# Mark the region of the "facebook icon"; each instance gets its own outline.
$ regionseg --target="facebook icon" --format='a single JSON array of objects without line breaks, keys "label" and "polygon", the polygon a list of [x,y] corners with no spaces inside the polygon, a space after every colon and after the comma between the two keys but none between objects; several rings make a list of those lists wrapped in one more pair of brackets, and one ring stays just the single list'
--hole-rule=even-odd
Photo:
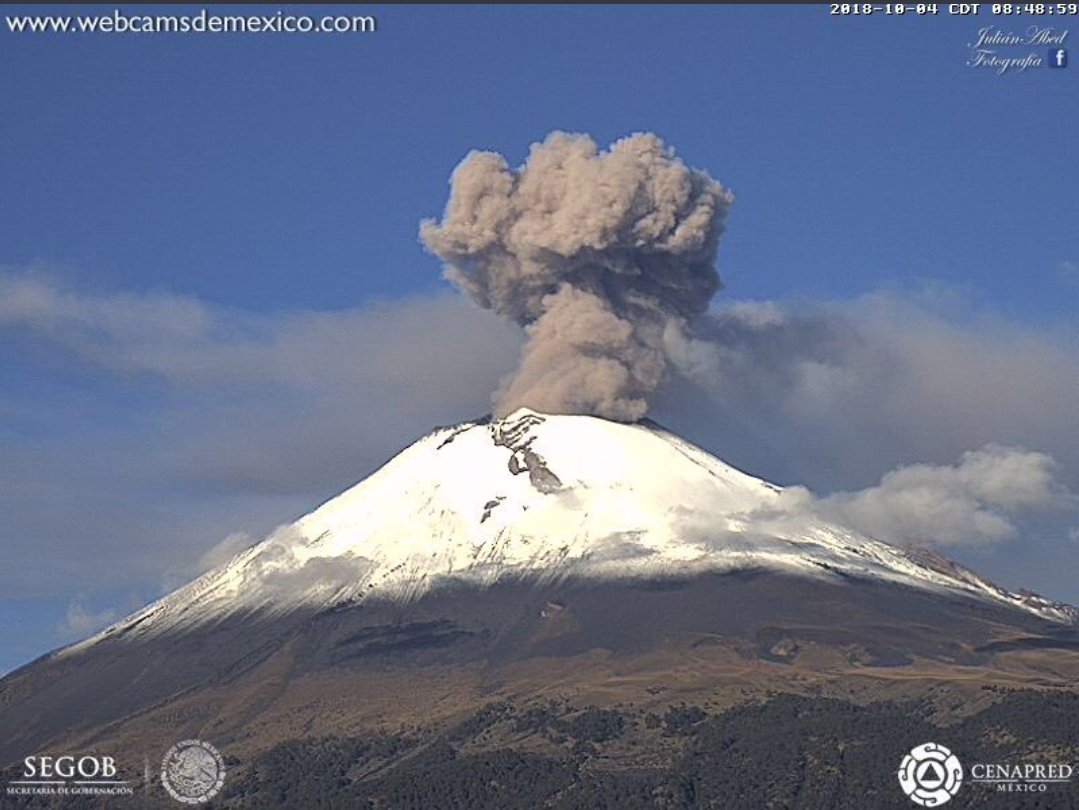
[{"label": "facebook icon", "polygon": [[1048,66],[1055,68],[1063,68],[1067,67],[1068,61],[1068,57],[1067,50],[1063,49],[1053,49],[1049,51],[1048,58]]}]

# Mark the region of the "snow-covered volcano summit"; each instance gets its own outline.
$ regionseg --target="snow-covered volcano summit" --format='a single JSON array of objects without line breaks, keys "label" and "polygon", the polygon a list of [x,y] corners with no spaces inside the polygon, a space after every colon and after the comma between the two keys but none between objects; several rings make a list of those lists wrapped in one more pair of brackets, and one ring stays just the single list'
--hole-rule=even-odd
[{"label": "snow-covered volcano summit", "polygon": [[659,579],[735,569],[764,569],[815,577],[884,580],[930,590],[1007,603],[1056,621],[1073,621],[1071,609],[1030,596],[1009,593],[934,554],[914,554],[819,519],[800,501],[786,497],[783,489],[743,473],[653,423],[622,424],[587,416],[549,416],[522,409],[502,420],[481,420],[438,429],[416,442],[362,482],[190,584],[105,632],[154,633],[209,623],[234,613],[259,612],[275,614],[302,607],[320,609],[376,597],[407,601],[452,582],[486,586],[505,578],[548,580],[570,577]]},{"label": "snow-covered volcano summit", "polygon": [[820,518],[803,490],[785,490],[746,475],[652,423],[622,424],[584,416],[548,416],[520,410],[505,419],[475,421],[433,431],[356,486],[207,574],[86,641],[43,657],[0,679],[0,763],[15,763],[37,751],[83,749],[129,751],[133,762],[186,736],[231,741],[242,751],[397,728],[434,729],[438,741],[470,711],[509,700],[524,708],[572,700],[574,705],[660,706],[678,698],[703,706],[781,691],[857,694],[859,701],[912,693],[937,698],[940,686],[959,682],[976,697],[987,684],[1073,687],[1079,638],[1075,609],[1002,590],[935,554],[901,551]]}]

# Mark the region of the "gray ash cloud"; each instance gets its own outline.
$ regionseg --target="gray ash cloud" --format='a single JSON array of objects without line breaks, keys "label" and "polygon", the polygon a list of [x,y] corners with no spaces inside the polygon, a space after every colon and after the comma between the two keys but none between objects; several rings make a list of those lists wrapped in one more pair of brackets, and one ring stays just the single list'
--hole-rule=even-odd
[{"label": "gray ash cloud", "polygon": [[533,147],[525,164],[514,170],[500,154],[471,152],[453,173],[450,198],[441,221],[427,220],[421,226],[422,243],[445,262],[445,276],[477,303],[523,326],[527,339],[516,371],[505,378],[493,397],[496,417],[526,406],[547,413],[586,413],[629,422],[641,418],[649,408],[648,397],[665,378],[668,361],[664,347],[672,334],[681,334],[691,319],[705,312],[721,284],[715,265],[718,243],[733,196],[707,174],[687,167],[655,134],[636,134],[618,141],[602,152],[589,136],[555,132]]}]

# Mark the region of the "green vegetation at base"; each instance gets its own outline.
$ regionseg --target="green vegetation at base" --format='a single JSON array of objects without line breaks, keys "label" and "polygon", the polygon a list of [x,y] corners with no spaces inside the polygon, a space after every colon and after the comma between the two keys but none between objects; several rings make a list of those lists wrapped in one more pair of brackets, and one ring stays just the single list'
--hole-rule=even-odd
[{"label": "green vegetation at base", "polygon": [[[859,810],[870,807],[908,810],[912,805],[900,790],[895,774],[905,753],[929,740],[948,746],[963,763],[1040,761],[1079,764],[1079,694],[990,690],[991,704],[974,714],[941,713],[954,695],[934,695],[915,702],[856,704],[834,699],[779,695],[714,714],[684,702],[651,712],[627,707],[575,707],[562,701],[493,702],[443,732],[295,740],[275,747],[251,762],[230,761],[225,788],[206,808],[308,810],[673,810],[681,808]],[[1079,809],[1079,779],[1069,785],[1052,785],[1043,793],[1001,795],[970,781],[961,788],[962,807]],[[109,803],[3,797],[3,808],[106,807]],[[140,808],[176,806],[157,787],[150,794],[137,794]]]},{"label": "green vegetation at base", "polygon": [[[983,711],[942,727],[929,720],[935,713],[929,701],[859,705],[837,700],[783,695],[709,716],[700,706],[676,705],[657,715],[588,707],[580,710],[552,701],[521,707],[494,702],[436,739],[400,742],[402,755],[383,770],[370,770],[367,751],[379,750],[384,757],[391,739],[358,751],[349,770],[346,757],[326,758],[327,746],[346,751],[349,741],[301,741],[283,745],[259,760],[226,791],[221,807],[370,808],[401,810],[598,810],[649,810],[683,808],[803,808],[824,809],[909,808],[894,775],[904,754],[927,740],[946,744],[963,762],[1045,760],[1075,762],[1079,756],[1079,695],[1035,692],[1008,693]],[[1007,796],[1008,808],[1079,808],[1079,785],[1051,786],[1047,793]],[[965,785],[963,807],[994,806],[1004,799],[982,785]]]}]

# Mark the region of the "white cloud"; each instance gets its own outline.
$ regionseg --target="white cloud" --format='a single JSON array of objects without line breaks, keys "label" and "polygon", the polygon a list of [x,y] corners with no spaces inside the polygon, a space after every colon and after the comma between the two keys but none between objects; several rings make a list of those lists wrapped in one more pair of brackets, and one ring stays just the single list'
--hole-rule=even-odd
[{"label": "white cloud", "polygon": [[[1073,321],[1016,321],[973,303],[963,294],[937,289],[926,292],[884,293],[847,301],[723,304],[695,325],[695,334],[681,344],[671,340],[668,349],[681,376],[666,387],[656,418],[738,467],[779,483],[802,485],[837,504],[850,501],[843,519],[893,541],[942,543],[960,561],[1009,587],[1035,589],[1062,600],[1079,602],[1074,574],[1075,546],[1068,538],[1077,523],[1076,499],[1058,494],[1043,502],[1045,474],[1051,472],[1057,491],[1079,492],[1079,431],[1074,430],[1079,406],[1079,331]],[[950,488],[914,487],[914,471],[882,481],[883,471],[907,468],[936,470]],[[989,445],[1028,449],[1005,459],[990,455],[982,472],[974,461],[955,463],[969,451]]]},{"label": "white cloud", "polygon": [[56,629],[57,635],[61,638],[66,640],[81,639],[102,629],[118,619],[121,614],[115,608],[109,608],[94,612],[86,608],[81,600],[74,600],[68,606],[65,616]]},{"label": "white cloud", "polygon": [[1055,464],[1047,454],[991,445],[965,454],[956,465],[912,465],[902,467],[885,475],[878,486],[851,493],[837,493],[817,501],[816,510],[838,522],[893,544],[946,545],[989,543],[1013,539],[1020,533],[1015,521],[1025,513],[1048,510],[1066,510],[1074,505],[1072,497],[1054,478]]},{"label": "white cloud", "polygon": [[198,569],[197,561],[213,543],[240,530],[259,536],[357,481],[434,425],[482,415],[490,409],[490,394],[517,359],[520,331],[453,295],[421,296],[331,312],[249,313],[169,294],[107,294],[88,292],[44,275],[0,271],[0,358],[6,377],[0,400],[4,465],[0,466],[0,536],[10,538],[1,549],[0,588],[10,595],[65,591],[75,576],[84,588],[118,588],[131,578],[142,588],[166,571],[168,585]]},{"label": "white cloud", "polygon": [[696,324],[696,337],[667,347],[686,382],[669,386],[659,412],[722,454],[755,471],[824,491],[863,487],[880,478],[881,471],[916,462],[949,463],[965,451],[994,443],[1050,452],[1061,465],[1060,476],[1074,489],[1079,488],[1079,432],[1073,428],[1079,408],[1079,332],[1073,324],[1020,324],[968,305],[960,297],[936,293],[917,296],[882,294],[844,302],[802,302],[796,306],[770,303],[720,307]]},{"label": "white cloud", "polygon": [[92,366],[116,372],[157,374],[178,386],[212,387],[217,393],[260,386],[282,386],[301,390],[338,391],[358,383],[414,386],[427,391],[448,383],[462,366],[470,372],[477,361],[514,361],[520,340],[517,329],[450,294],[413,297],[350,309],[259,314],[217,306],[197,299],[163,293],[131,294],[100,294],[84,292],[46,276],[4,272],[0,267],[0,329],[15,330],[34,340],[67,350]]},{"label": "white cloud", "polygon": [[229,534],[219,543],[211,548],[199,558],[194,575],[199,575],[215,568],[229,561],[235,556],[253,545],[258,541],[245,531],[237,531]]},{"label": "white cloud", "polygon": [[155,412],[145,417],[154,421],[154,441],[173,470],[193,484],[232,491],[313,492],[380,462],[405,439],[421,434],[440,421],[478,416],[489,410],[490,393],[515,362],[520,343],[519,330],[453,295],[418,297],[333,312],[291,312],[269,315],[239,312],[193,299],[161,294],[89,294],[41,277],[0,272],[0,335],[6,330],[45,350],[61,351],[83,364],[71,375],[84,378],[88,373],[151,389],[155,378],[170,386]]}]

